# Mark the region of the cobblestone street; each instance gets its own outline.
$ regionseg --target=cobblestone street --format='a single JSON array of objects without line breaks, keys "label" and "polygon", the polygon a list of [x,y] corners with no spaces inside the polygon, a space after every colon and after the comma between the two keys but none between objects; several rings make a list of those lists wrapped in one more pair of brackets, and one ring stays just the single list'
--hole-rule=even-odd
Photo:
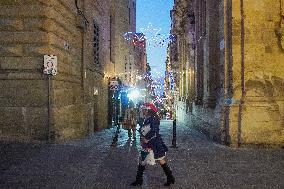
[{"label": "cobblestone street", "polygon": [[[85,139],[67,142],[62,144],[37,144],[1,143],[1,160],[0,165],[1,171],[0,188],[98,188],[115,188],[119,189],[130,188],[129,184],[135,179],[139,146],[138,141],[129,140],[126,131],[121,128],[116,145],[111,146],[116,129],[112,128],[101,131]],[[178,149],[171,148],[167,155],[170,165],[176,178],[176,183],[169,188],[172,188],[256,188],[284,188],[284,151],[280,149],[234,149],[211,142],[201,134],[185,126],[177,124],[177,141]],[[144,182],[141,188],[165,188],[163,185],[166,179],[161,167],[156,165],[154,166],[148,166],[144,175]],[[170,147],[172,136],[172,122],[168,121],[163,121],[161,125],[161,133],[166,144]]]}]

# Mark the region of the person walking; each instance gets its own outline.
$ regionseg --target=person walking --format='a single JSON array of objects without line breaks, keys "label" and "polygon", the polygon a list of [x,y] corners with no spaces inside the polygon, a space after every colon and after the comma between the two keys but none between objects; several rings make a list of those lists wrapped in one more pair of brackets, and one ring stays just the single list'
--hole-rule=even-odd
[{"label": "person walking", "polygon": [[140,105],[139,110],[138,123],[140,127],[140,129],[143,125],[145,117],[145,110],[144,105]]},{"label": "person walking", "polygon": [[[133,139],[136,139],[136,124],[137,126],[136,118],[137,120],[136,115],[136,113],[134,108],[133,105],[130,105],[129,108],[126,109],[124,118],[124,122],[125,126],[128,131],[128,137],[131,138],[131,135],[133,135]],[[132,130],[132,134],[131,133]]]},{"label": "person walking", "polygon": [[[158,110],[153,104],[149,104],[147,107],[147,111],[145,120],[142,127],[138,130],[140,130],[140,142],[142,150],[141,149],[139,162],[136,176],[136,180],[130,185],[133,186],[142,185],[143,181],[143,175],[147,161],[149,161],[151,154],[153,154],[154,161],[158,161],[164,172],[167,177],[167,180],[164,186],[169,186],[175,182],[175,179],[170,168],[169,167],[165,158],[166,154],[168,150],[167,146],[164,143],[159,132],[160,120],[158,115],[157,114]],[[153,153],[149,153],[151,152],[151,149]]]}]

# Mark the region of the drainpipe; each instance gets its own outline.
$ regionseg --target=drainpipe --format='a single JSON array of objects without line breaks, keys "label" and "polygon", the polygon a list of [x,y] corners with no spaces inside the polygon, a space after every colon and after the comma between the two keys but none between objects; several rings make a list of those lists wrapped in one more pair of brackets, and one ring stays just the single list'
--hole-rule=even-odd
[{"label": "drainpipe", "polygon": [[244,18],[244,0],[240,0],[240,5],[241,23],[241,97],[239,105],[238,120],[238,127],[237,142],[237,146],[240,147],[242,142],[241,140],[242,122],[242,118],[244,99],[246,94],[245,85],[245,60],[244,47],[245,43],[244,39],[245,35]]},{"label": "drainpipe", "polygon": [[[232,19],[232,0],[226,0],[224,4],[224,16],[225,44],[225,49],[224,53],[226,65],[225,63],[225,86],[224,86],[226,91],[225,94],[225,99],[231,99],[233,95],[233,90],[232,85],[233,87],[232,70]],[[229,145],[231,142],[230,131],[229,133],[230,127],[230,119],[229,121],[230,113],[230,105],[225,105],[224,110],[224,120],[222,134],[222,139],[225,145]]]},{"label": "drainpipe", "polygon": [[51,115],[51,76],[49,75],[47,75],[48,83],[48,121],[47,136],[47,143],[50,143],[51,141],[51,120],[52,122],[51,118],[52,120]]},{"label": "drainpipe", "polygon": [[[85,55],[84,57],[85,53],[84,54],[85,50],[85,45],[86,45],[85,41],[87,29],[88,28],[84,25],[82,36],[82,77],[83,75],[82,80],[82,88],[83,93],[82,100],[84,109],[86,109],[85,98],[85,80],[87,76],[86,70],[85,59]],[[84,116],[85,118],[84,117],[85,125],[88,125],[87,126],[87,134],[89,134],[89,128],[88,124],[86,124],[86,116]],[[85,6],[85,0],[83,0],[83,14],[84,16]],[[83,115],[87,112],[85,110]]]},{"label": "drainpipe", "polygon": [[[85,85],[86,73],[85,56],[84,58],[85,52],[84,54],[86,44],[85,42],[86,34],[89,23],[84,13],[85,9],[85,0],[82,0],[83,5],[82,6],[82,11],[78,6],[78,0],[75,0],[75,5],[77,10],[77,14],[81,16],[84,22],[83,25],[82,33],[82,37],[81,42],[82,40],[82,46],[81,57],[82,65],[81,70],[82,68],[81,76],[81,80],[82,80],[81,84],[82,94],[82,100],[84,107],[85,105]],[[89,128],[87,128],[87,132],[89,132]],[[86,117],[85,115],[84,117]]]}]

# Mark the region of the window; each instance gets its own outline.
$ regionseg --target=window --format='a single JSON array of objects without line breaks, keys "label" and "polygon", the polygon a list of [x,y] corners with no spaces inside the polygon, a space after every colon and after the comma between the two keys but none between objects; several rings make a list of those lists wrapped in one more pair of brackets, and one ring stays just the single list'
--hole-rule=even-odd
[{"label": "window", "polygon": [[99,27],[95,20],[94,21],[94,33],[93,44],[94,58],[94,62],[95,64],[99,64],[100,63],[99,58],[99,49],[100,51],[99,44]]},{"label": "window", "polygon": [[110,37],[109,35],[110,39],[110,44],[109,42],[110,48],[110,61],[114,63],[114,40],[115,42],[114,35],[114,27],[115,29],[114,25],[114,21],[113,18],[114,18],[111,14],[110,17]]}]

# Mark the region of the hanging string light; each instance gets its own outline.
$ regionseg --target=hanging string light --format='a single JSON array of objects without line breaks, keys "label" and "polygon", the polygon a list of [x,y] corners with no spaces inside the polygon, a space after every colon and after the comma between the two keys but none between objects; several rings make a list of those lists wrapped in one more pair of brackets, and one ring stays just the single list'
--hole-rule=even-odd
[{"label": "hanging string light", "polygon": [[133,45],[135,45],[144,48],[146,44],[144,43],[147,43],[147,47],[151,48],[154,47],[161,47],[166,46],[171,42],[176,42],[176,35],[172,34],[163,34],[159,33],[161,30],[161,28],[154,28],[152,24],[150,22],[146,28],[140,28],[141,33],[131,32],[126,32],[124,35],[125,40]]}]

